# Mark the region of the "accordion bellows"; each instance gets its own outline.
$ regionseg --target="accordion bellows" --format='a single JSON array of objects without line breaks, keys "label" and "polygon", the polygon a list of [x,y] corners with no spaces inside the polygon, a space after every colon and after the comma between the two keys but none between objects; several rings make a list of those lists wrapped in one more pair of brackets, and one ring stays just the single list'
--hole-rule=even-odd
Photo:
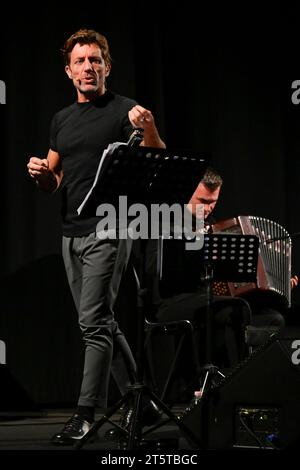
[{"label": "accordion bellows", "polygon": [[215,295],[229,295],[247,297],[247,296],[258,297],[261,303],[265,301],[267,305],[275,305],[289,308],[291,301],[291,239],[289,233],[281,226],[275,222],[261,217],[251,216],[240,216],[235,218],[221,221],[211,226],[212,232],[217,233],[230,233],[254,235],[258,236],[259,240],[259,252],[256,283],[228,283],[218,282],[213,284],[213,291]]}]

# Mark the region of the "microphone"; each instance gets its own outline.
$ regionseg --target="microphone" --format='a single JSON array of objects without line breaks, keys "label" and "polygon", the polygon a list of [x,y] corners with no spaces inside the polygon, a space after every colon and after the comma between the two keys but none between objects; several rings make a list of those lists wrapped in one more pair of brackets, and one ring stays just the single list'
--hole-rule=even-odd
[{"label": "microphone", "polygon": [[143,134],[144,130],[141,128],[135,128],[130,137],[127,143],[128,146],[134,147],[138,146],[143,139]]}]

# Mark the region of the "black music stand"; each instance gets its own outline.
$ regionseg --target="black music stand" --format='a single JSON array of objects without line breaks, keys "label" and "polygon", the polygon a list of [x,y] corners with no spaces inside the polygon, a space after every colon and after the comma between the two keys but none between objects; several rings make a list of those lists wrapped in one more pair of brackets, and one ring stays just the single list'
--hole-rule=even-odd
[{"label": "black music stand", "polygon": [[[205,286],[206,302],[206,363],[202,368],[201,373],[204,373],[204,379],[201,387],[203,395],[217,376],[225,377],[213,363],[212,358],[212,315],[211,311],[212,293],[212,281],[222,281],[244,283],[256,281],[259,239],[254,235],[239,235],[223,233],[203,234],[203,248],[199,250],[186,250],[185,241],[176,239],[163,240],[163,246],[161,250],[160,272],[161,292],[163,296],[172,293],[185,292],[197,292],[199,288]],[[202,265],[202,270],[198,268]]]},{"label": "black music stand", "polygon": [[[95,204],[108,203],[120,208],[120,195],[127,197],[127,206],[138,203],[143,205],[149,210],[153,204],[172,204],[176,203],[183,207],[187,203],[203,176],[208,164],[209,158],[192,151],[173,151],[166,149],[143,147],[131,147],[125,144],[116,143],[109,146],[104,153],[100,161],[94,183],[86,198],[78,209],[78,213],[95,214]],[[137,338],[137,381],[128,393],[119,400],[90,430],[86,435],[75,444],[75,449],[80,449],[116,411],[120,409],[124,404],[133,402],[133,412],[130,428],[127,434],[127,450],[140,447],[142,434],[141,424],[142,398],[145,393],[195,444],[200,443],[193,432],[181,422],[180,418],[174,415],[166,405],[143,383],[144,333],[145,322],[144,307],[146,292],[143,276],[145,269],[144,243],[142,246],[142,276],[138,283],[137,309],[138,313]],[[119,214],[119,225],[122,230],[131,220],[124,220],[124,214]],[[154,220],[155,224],[159,224],[159,220]]]}]

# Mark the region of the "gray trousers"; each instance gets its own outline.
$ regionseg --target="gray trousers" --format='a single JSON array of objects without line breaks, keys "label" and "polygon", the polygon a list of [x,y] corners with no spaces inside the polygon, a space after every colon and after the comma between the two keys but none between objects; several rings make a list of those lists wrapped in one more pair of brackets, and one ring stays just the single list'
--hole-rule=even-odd
[{"label": "gray trousers", "polygon": [[98,406],[102,408],[107,407],[108,390],[109,380],[111,372],[123,396],[135,380],[136,368],[135,362],[125,337],[114,318],[112,307],[126,261],[124,253],[125,240],[101,240],[97,238],[96,233],[92,233],[87,236],[79,237],[63,237],[62,250],[67,276],[79,318],[79,324],[82,334],[85,347],[85,352],[83,376],[78,405],[85,406]]}]

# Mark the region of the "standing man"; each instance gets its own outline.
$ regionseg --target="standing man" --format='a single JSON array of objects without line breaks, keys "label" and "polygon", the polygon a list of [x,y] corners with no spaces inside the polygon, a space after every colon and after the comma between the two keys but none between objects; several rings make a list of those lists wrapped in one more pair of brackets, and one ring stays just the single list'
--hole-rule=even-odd
[{"label": "standing man", "polygon": [[62,185],[63,197],[62,217],[63,225],[63,238],[62,251],[68,279],[79,317],[79,323],[85,346],[85,357],[82,384],[76,412],[66,424],[63,430],[51,439],[54,444],[71,444],[85,435],[93,423],[96,406],[106,407],[110,372],[112,372],[122,394],[126,393],[131,384],[135,381],[135,364],[129,345],[114,319],[108,296],[109,287],[113,274],[118,248],[118,240],[100,240],[96,234],[96,227],[99,219],[96,215],[96,206],[93,216],[77,215],[77,209],[92,185],[102,151],[111,143],[127,141],[134,128],[142,128],[144,137],[141,145],[164,148],[164,144],[160,137],[151,112],[132,100],[107,90],[106,81],[111,69],[111,58],[106,37],[93,30],[81,29],[72,35],[64,45],[65,70],[77,92],[77,101],[54,116],[51,127],[50,140],[50,148],[46,159],[32,157],[27,166],[30,175],[41,189],[50,192],[56,191]]}]

